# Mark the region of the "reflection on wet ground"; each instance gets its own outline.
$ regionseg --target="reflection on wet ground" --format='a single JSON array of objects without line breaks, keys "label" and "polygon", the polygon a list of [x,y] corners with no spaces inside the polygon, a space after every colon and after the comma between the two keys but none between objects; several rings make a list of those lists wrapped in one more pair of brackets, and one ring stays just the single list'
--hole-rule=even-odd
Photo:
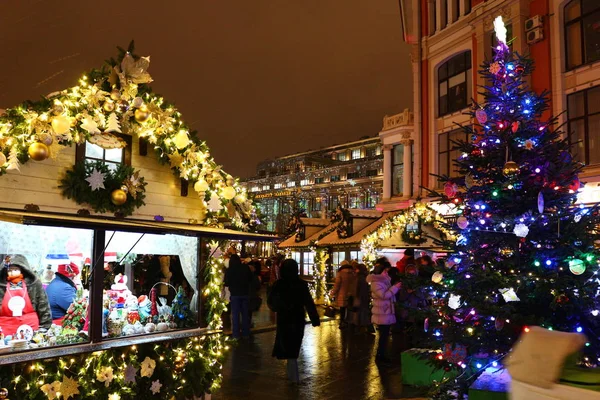
[{"label": "reflection on wet ground", "polygon": [[271,357],[272,348],[275,332],[271,331],[255,334],[251,341],[243,341],[231,350],[223,371],[224,377],[222,389],[212,396],[213,400],[269,399],[374,399],[417,398],[419,394],[414,388],[404,387],[401,382],[400,365],[400,355],[403,341],[401,335],[393,335],[389,354],[393,362],[386,366],[377,365],[374,360],[377,335],[356,333],[349,329],[338,329],[338,321],[327,321],[317,328],[307,325],[299,362],[300,384],[292,384],[287,381],[285,362]]}]

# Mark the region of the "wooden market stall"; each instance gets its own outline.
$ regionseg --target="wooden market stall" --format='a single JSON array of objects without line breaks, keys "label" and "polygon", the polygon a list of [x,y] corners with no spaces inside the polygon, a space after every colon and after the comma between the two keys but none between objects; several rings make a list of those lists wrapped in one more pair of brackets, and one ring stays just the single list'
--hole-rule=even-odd
[{"label": "wooden market stall", "polygon": [[254,208],[236,179],[224,172],[211,157],[207,146],[192,133],[175,107],[150,91],[149,58],[134,56],[131,46],[103,69],[85,74],[77,86],[5,111],[0,117],[0,208],[0,303],[0,387],[6,388],[8,398],[19,399],[74,398],[135,399],[152,397],[186,399],[216,390],[220,384],[223,357],[228,345],[221,331],[221,314],[227,308],[223,296],[223,253],[229,240],[268,242],[277,238],[248,232],[254,223]]}]

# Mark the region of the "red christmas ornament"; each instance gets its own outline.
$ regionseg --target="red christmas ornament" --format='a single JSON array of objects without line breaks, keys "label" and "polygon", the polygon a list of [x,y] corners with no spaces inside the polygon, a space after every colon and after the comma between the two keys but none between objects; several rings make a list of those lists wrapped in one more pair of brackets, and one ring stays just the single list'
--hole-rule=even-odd
[{"label": "red christmas ornament", "polygon": [[515,72],[519,74],[522,74],[525,70],[524,66],[519,64],[515,68]]},{"label": "red christmas ornament", "polygon": [[520,124],[518,121],[514,121],[516,122],[513,122],[511,128],[513,133],[516,133],[519,128]]},{"label": "red christmas ornament", "polygon": [[581,183],[578,177],[575,177],[573,181],[569,186],[569,190],[575,192],[580,189]]},{"label": "red christmas ornament", "polygon": [[444,186],[444,192],[447,197],[451,198],[455,197],[458,191],[458,188],[456,184],[449,182],[447,182]]},{"label": "red christmas ornament", "polygon": [[157,297],[156,290],[157,289],[153,288],[150,290],[151,308],[151,316],[158,316],[157,303]]}]

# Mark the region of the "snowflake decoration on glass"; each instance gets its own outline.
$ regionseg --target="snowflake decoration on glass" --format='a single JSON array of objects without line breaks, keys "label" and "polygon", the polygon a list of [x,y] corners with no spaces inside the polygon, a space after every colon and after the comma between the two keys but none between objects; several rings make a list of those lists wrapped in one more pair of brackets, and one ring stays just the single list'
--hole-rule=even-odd
[{"label": "snowflake decoration on glass", "polygon": [[520,223],[515,225],[513,232],[516,236],[521,237],[523,238],[527,236],[529,232],[529,229],[527,225]]},{"label": "snowflake decoration on glass", "polygon": [[159,380],[154,380],[156,381],[153,381],[150,389],[153,394],[156,394],[160,392],[162,385]]},{"label": "snowflake decoration on glass", "polygon": [[88,178],[85,179],[89,184],[92,190],[93,191],[94,191],[105,188],[104,183],[105,178],[105,174],[95,169],[94,169]]}]

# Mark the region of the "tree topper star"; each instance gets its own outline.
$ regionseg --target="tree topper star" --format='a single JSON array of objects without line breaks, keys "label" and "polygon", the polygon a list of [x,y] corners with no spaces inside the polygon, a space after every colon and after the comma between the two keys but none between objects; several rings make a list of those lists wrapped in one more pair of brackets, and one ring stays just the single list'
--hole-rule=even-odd
[{"label": "tree topper star", "polygon": [[105,174],[95,169],[94,169],[88,178],[85,179],[89,184],[92,190],[93,191],[106,188],[104,186]]}]

